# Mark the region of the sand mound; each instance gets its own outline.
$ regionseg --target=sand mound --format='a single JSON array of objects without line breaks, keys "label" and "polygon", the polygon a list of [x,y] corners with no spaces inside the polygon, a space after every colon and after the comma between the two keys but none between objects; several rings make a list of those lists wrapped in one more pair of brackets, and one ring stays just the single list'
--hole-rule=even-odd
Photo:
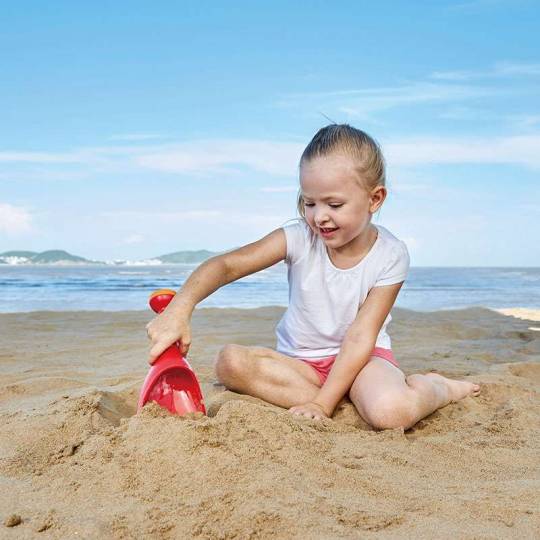
[{"label": "sand mound", "polygon": [[[9,477],[32,478],[33,494],[24,505],[16,505],[10,510],[23,518],[19,530],[25,525],[34,532],[45,525],[63,536],[101,537],[222,538],[306,538],[355,537],[361,531],[414,530],[411,513],[419,513],[433,535],[442,524],[448,530],[456,526],[452,517],[461,512],[463,520],[470,519],[471,533],[480,534],[486,520],[499,532],[522,526],[533,507],[534,493],[521,466],[514,464],[513,451],[519,449],[533,459],[538,449],[538,442],[531,439],[532,431],[540,435],[538,417],[526,407],[530,394],[507,383],[486,383],[481,398],[470,398],[441,410],[406,434],[399,430],[377,432],[354,425],[351,403],[342,403],[342,421],[327,420],[318,422],[291,416],[286,410],[226,391],[210,403],[210,418],[199,413],[186,417],[175,417],[152,403],[138,415],[130,416],[134,406],[109,393],[97,392],[52,403],[43,415],[18,421],[27,427],[18,436],[21,442],[11,457],[1,460],[1,473]],[[501,469],[523,496],[511,510],[500,497],[502,487],[493,484]],[[81,520],[79,510],[86,513],[91,500],[93,519]],[[461,487],[473,482],[476,495]]]}]

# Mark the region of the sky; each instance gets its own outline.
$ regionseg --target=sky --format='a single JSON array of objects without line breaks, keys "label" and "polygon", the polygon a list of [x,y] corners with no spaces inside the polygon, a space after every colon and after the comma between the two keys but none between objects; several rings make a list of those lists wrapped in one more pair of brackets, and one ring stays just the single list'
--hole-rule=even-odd
[{"label": "sky", "polygon": [[381,144],[387,163],[387,199],[374,221],[407,243],[413,266],[540,266],[540,3],[526,0],[489,0],[385,2],[330,1],[126,2],[22,2],[3,5],[0,28],[0,251],[62,249],[93,260],[143,259],[181,250],[226,250],[255,241],[296,216],[299,156],[316,131],[331,121],[350,124],[369,133]]}]

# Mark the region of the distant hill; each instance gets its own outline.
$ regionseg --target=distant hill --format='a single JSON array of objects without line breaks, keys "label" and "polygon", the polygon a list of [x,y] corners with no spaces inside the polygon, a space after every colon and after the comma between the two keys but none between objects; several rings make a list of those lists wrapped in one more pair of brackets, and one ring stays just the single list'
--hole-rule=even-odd
[{"label": "distant hill", "polygon": [[62,265],[95,264],[128,265],[127,266],[133,265],[138,266],[142,265],[169,264],[193,264],[200,263],[214,256],[225,252],[214,252],[207,250],[178,251],[150,259],[131,261],[121,260],[117,259],[106,263],[99,261],[89,260],[82,257],[71,254],[63,250],[48,250],[40,253],[36,252],[20,250],[13,250],[0,253],[0,264],[19,265],[51,264]]},{"label": "distant hill", "polygon": [[43,252],[36,255],[31,259],[33,263],[42,264],[48,264],[66,261],[66,262],[89,263],[93,262],[82,257],[74,255],[62,250],[50,250]]},{"label": "distant hill", "polygon": [[35,252],[29,251],[8,251],[6,252],[2,253],[1,252],[0,257],[14,257],[31,258],[39,253]]},{"label": "distant hill", "polygon": [[95,264],[98,262],[89,260],[82,257],[73,255],[63,250],[49,250],[39,253],[28,251],[8,251],[0,254],[0,264]]}]

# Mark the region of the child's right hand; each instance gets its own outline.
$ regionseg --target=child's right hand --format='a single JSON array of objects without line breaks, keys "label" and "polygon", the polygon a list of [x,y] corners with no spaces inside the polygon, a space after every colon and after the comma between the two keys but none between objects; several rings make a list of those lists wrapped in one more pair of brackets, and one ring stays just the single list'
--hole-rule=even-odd
[{"label": "child's right hand", "polygon": [[176,342],[179,342],[180,351],[183,356],[187,355],[191,342],[191,331],[190,316],[183,312],[167,308],[153,319],[146,326],[148,336],[151,341],[149,357],[149,363],[153,364],[158,357],[170,346]]}]

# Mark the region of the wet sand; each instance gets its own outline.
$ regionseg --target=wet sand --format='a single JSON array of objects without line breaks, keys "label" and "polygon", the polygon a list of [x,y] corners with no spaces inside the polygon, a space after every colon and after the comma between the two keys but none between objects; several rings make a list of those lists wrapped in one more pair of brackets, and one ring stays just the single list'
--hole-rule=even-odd
[{"label": "wet sand", "polygon": [[294,417],[283,409],[227,391],[215,382],[212,363],[220,347],[227,343],[274,347],[274,328],[284,308],[198,309],[193,316],[193,340],[189,359],[201,381],[210,417],[179,418],[151,405],[135,416],[136,399],[147,369],[147,342],[144,326],[151,317],[150,312],[39,312],[27,314],[0,314],[0,412],[2,432],[0,439],[0,538],[279,538],[538,538],[540,534],[540,471],[540,339],[538,310],[499,313],[479,308],[429,313],[421,313],[395,308],[389,330],[396,356],[406,373],[433,371],[481,383],[482,395],[446,406],[409,430],[372,431],[359,417],[351,403],[344,400],[333,419],[320,422]]}]

